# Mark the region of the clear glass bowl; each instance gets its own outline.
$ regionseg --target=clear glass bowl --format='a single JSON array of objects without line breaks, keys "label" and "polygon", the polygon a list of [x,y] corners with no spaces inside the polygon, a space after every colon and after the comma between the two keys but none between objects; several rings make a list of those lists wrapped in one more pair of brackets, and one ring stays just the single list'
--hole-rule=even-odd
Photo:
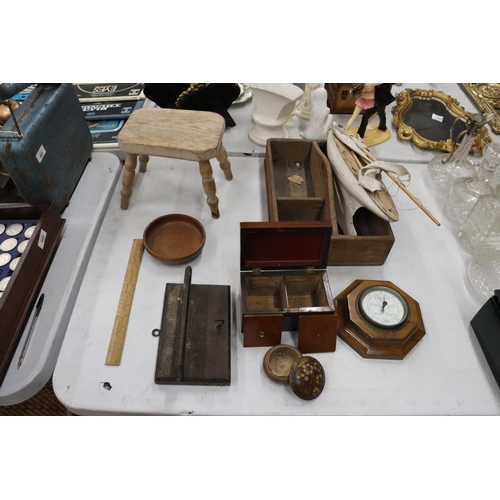
[{"label": "clear glass bowl", "polygon": [[493,295],[495,290],[500,289],[500,249],[490,249],[478,250],[469,263],[467,270],[467,275],[474,294],[480,301],[485,302]]}]

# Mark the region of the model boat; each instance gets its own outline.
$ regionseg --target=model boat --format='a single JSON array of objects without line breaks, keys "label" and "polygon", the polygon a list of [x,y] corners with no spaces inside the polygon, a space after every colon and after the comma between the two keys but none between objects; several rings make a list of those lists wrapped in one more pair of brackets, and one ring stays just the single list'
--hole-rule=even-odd
[{"label": "model boat", "polygon": [[369,153],[361,138],[352,137],[334,122],[328,133],[327,142],[327,153],[335,178],[335,203],[338,223],[345,234],[356,235],[353,220],[356,211],[363,206],[385,221],[394,222],[399,220],[399,215],[392,197],[383,182],[381,176],[382,171],[399,176],[409,176],[408,172],[403,166],[393,163],[378,161]]}]

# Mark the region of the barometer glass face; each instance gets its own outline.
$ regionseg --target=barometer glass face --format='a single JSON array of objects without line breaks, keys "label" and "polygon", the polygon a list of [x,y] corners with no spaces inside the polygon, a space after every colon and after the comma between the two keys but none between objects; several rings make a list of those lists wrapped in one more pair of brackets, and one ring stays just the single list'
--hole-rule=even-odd
[{"label": "barometer glass face", "polygon": [[382,329],[393,329],[403,324],[408,318],[409,311],[407,302],[401,294],[391,288],[381,285],[376,285],[368,288],[359,295],[357,305],[360,314],[366,321]]}]

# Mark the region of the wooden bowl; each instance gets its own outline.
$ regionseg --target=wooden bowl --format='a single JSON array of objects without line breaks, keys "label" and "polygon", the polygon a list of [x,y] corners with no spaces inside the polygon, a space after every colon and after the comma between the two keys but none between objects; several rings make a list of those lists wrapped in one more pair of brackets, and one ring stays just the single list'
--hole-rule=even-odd
[{"label": "wooden bowl", "polygon": [[264,370],[267,376],[274,381],[283,384],[289,383],[289,377],[291,366],[303,356],[297,349],[289,345],[285,345],[281,344],[273,347],[267,352],[264,358],[263,363]]},{"label": "wooden bowl", "polygon": [[160,261],[169,264],[182,264],[190,261],[200,254],[205,243],[206,235],[203,225],[197,220],[189,216],[182,214],[169,214],[160,217],[152,221],[146,228],[143,236],[144,246],[146,250],[151,256]]}]

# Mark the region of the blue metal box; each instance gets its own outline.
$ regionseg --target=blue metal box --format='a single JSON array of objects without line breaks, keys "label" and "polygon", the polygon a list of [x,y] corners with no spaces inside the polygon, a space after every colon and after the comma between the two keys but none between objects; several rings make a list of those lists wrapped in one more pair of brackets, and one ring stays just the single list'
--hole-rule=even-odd
[{"label": "blue metal box", "polygon": [[70,198],[91,156],[93,144],[91,134],[72,84],[38,84],[14,114],[0,130],[0,162],[8,173],[26,203],[45,203],[52,202],[58,211],[62,212],[69,203]]}]

